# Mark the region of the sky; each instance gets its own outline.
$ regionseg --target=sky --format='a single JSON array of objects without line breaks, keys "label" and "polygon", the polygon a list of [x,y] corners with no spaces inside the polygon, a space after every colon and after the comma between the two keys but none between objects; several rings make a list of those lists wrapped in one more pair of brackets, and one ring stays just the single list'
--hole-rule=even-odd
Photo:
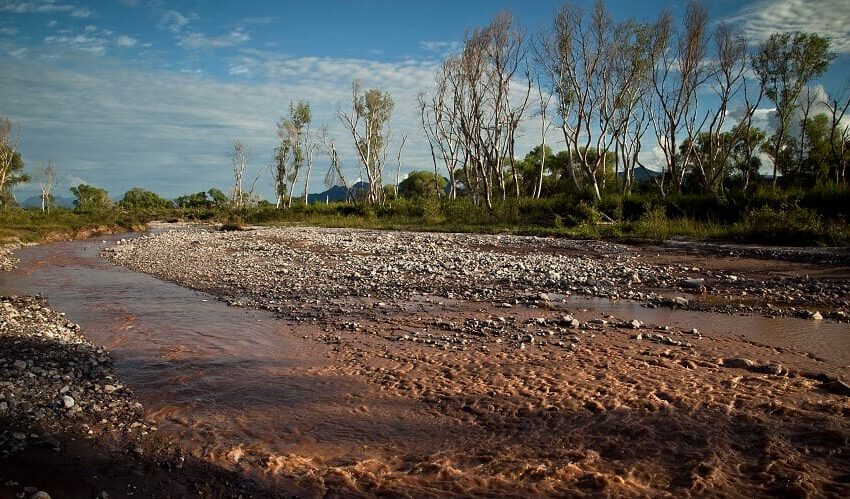
[{"label": "sky", "polygon": [[[88,2],[73,0],[0,0],[0,116],[7,116],[20,131],[19,149],[30,174],[50,159],[58,175],[57,195],[69,196],[68,187],[84,183],[104,188],[116,199],[132,187],[143,187],[170,198],[215,187],[227,192],[234,181],[229,155],[237,137],[252,152],[245,175],[248,183],[259,175],[255,190],[271,200],[273,189],[268,169],[277,143],[276,124],[292,101],[310,101],[315,129],[325,124],[336,142],[348,179],[357,179],[357,163],[352,140],[337,118],[337,110],[350,108],[351,81],[360,78],[364,88],[379,88],[390,93],[396,103],[391,123],[394,138],[409,134],[402,156],[401,172],[432,168],[427,142],[420,130],[416,95],[433,87],[433,76],[440,62],[461,44],[466,31],[486,25],[500,11],[509,10],[531,37],[549,23],[561,0],[499,0],[217,1],[109,0]],[[838,58],[819,83],[827,94],[840,88],[850,75],[850,8],[846,0],[705,0],[712,23],[731,22],[757,43],[776,31],[807,31],[829,36]],[[606,2],[615,19],[652,20],[665,8],[681,19],[684,1],[613,1]],[[521,128],[516,150],[522,156],[538,142],[529,122]],[[323,176],[330,163],[318,154],[309,192],[324,191]],[[17,188],[18,200],[38,193],[36,183]],[[758,114],[766,122],[768,103]]]}]

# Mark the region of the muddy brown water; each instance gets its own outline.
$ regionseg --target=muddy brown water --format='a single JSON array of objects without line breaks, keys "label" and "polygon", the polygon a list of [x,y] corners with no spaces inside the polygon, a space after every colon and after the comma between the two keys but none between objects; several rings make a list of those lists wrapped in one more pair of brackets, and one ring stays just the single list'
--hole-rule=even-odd
[{"label": "muddy brown water", "polygon": [[[100,241],[58,242],[20,250],[19,270],[0,275],[0,294],[44,294],[53,308],[65,312],[70,320],[80,324],[88,338],[112,351],[117,372],[145,406],[161,431],[175,437],[193,453],[218,461],[235,464],[261,454],[267,458],[253,465],[271,473],[288,463],[273,456],[307,455],[328,466],[384,455],[425,452],[455,438],[451,424],[435,416],[422,402],[384,396],[364,381],[336,370],[329,359],[332,346],[304,340],[304,335],[321,331],[312,326],[296,325],[263,311],[230,307],[212,297],[112,265],[96,256],[104,244]],[[758,343],[812,353],[840,371],[850,364],[850,328],[845,324],[747,316],[737,316],[645,308],[633,302],[570,298],[560,305],[567,311],[581,310],[626,320],[636,318],[646,323],[698,329],[705,334],[741,336]]]}]

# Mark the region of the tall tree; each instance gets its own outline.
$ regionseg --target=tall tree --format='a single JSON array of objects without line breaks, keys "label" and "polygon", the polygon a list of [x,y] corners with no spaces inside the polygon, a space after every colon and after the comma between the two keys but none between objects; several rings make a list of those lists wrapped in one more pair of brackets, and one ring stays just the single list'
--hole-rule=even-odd
[{"label": "tall tree", "polygon": [[[293,196],[300,172],[306,161],[309,170],[312,168],[313,154],[317,146],[311,137],[310,130],[312,115],[310,104],[304,100],[296,103],[290,103],[288,115],[281,118],[276,129],[281,142],[275,153],[275,165],[274,174],[277,199],[276,205],[280,208],[284,196],[288,195],[286,206],[291,207]],[[305,184],[305,203],[307,198],[306,191],[309,180],[309,171]]]},{"label": "tall tree", "polygon": [[389,93],[374,88],[362,93],[359,80],[354,80],[352,87],[352,113],[338,110],[338,117],[352,135],[358,156],[369,181],[368,201],[373,204],[384,202],[383,175],[389,142],[389,131],[388,124],[395,104]]},{"label": "tall tree", "polygon": [[21,183],[28,182],[30,179],[27,174],[21,173],[24,167],[21,156],[17,149],[20,138],[19,132],[15,135],[11,121],[4,117],[0,117],[0,209],[16,205],[12,190],[15,186]]},{"label": "tall tree", "polygon": [[835,56],[829,49],[830,40],[815,33],[795,33],[774,33],[762,44],[752,61],[752,65],[766,96],[774,103],[777,120],[776,131],[770,139],[770,145],[767,150],[772,151],[771,156],[773,160],[773,181],[775,186],[777,179],[777,174],[790,166],[782,163],[787,156],[783,152],[788,143],[789,131],[801,92],[807,84],[824,73]]},{"label": "tall tree", "polygon": [[238,209],[243,207],[245,202],[243,188],[243,179],[246,166],[249,159],[250,153],[241,141],[237,138],[233,144],[233,151],[231,155],[231,160],[234,177],[234,185],[231,197],[231,205]]},{"label": "tall tree", "polygon": [[52,165],[52,161],[48,160],[47,164],[40,169],[38,173],[38,180],[41,193],[41,211],[49,213],[51,205],[53,204],[53,198],[50,191],[55,187],[55,173]]},{"label": "tall tree", "polygon": [[665,166],[662,179],[658,184],[662,195],[666,195],[666,185],[675,190],[680,190],[693,152],[692,148],[681,149],[678,144],[682,137],[692,142],[705,119],[700,120],[698,114],[700,89],[711,76],[711,67],[705,64],[708,42],[707,22],[709,14],[702,4],[692,1],[687,4],[681,31],[675,31],[670,13],[663,13],[656,24],[652,36],[656,48],[651,51],[653,68],[652,81],[654,99],[649,111],[657,143],[665,159]]},{"label": "tall tree", "polygon": [[74,202],[75,211],[82,213],[95,213],[104,211],[112,208],[113,204],[106,190],[85,184],[81,184],[70,188],[70,192],[77,198]]},{"label": "tall tree", "polygon": [[829,112],[830,122],[830,150],[832,157],[832,166],[833,170],[830,176],[838,185],[846,182],[846,172],[847,166],[850,161],[850,125],[845,123],[845,117],[850,106],[850,80],[848,80],[841,91],[829,98],[825,104]]}]

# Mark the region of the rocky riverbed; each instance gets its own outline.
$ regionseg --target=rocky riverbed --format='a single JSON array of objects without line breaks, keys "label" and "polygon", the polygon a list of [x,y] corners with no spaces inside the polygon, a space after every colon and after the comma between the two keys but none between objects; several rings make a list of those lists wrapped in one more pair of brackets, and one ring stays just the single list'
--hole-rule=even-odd
[{"label": "rocky riverbed", "polygon": [[[145,418],[145,411],[132,392],[116,375],[109,352],[92,344],[81,332],[79,326],[68,321],[63,314],[50,309],[42,297],[0,296],[0,497],[121,497],[134,495],[168,497],[213,493],[220,496],[269,495],[233,473],[185,455],[172,443],[158,436],[155,424]],[[8,268],[15,262],[8,258]]]},{"label": "rocky riverbed", "polygon": [[[307,494],[482,495],[574,494],[633,495],[822,495],[840,497],[850,495],[850,402],[846,363],[828,362],[807,351],[713,333],[711,317],[727,317],[730,312],[843,324],[847,319],[849,285],[842,253],[829,262],[761,255],[723,255],[726,249],[671,255],[660,248],[636,248],[607,242],[558,240],[525,237],[287,228],[225,233],[199,230],[147,236],[106,248],[102,254],[116,263],[217,296],[232,305],[273,310],[292,335],[319,346],[329,360],[311,371],[311,376],[349,376],[373,387],[374,395],[354,397],[350,413],[341,413],[339,427],[350,417],[387,422],[386,434],[340,456],[333,453],[334,432],[288,428],[295,446],[283,453],[251,431],[229,452],[199,456],[262,481],[296,484]],[[570,304],[572,294],[633,301],[646,305],[712,311],[701,322],[685,327],[643,321]],[[233,431],[224,420],[204,421],[207,436]],[[416,433],[436,422],[448,434]],[[306,410],[340,410],[305,400]],[[405,416],[386,412],[389,407],[407,407]],[[413,435],[402,439],[397,426]]]}]

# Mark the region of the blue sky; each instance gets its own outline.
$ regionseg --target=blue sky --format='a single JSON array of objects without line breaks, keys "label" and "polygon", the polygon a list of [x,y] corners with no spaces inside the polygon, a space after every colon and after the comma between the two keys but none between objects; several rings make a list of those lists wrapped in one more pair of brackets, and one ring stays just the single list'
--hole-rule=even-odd
[{"label": "blue sky", "polygon": [[[182,1],[136,0],[89,2],[70,0],[0,0],[0,113],[20,126],[22,155],[30,171],[51,158],[60,176],[59,195],[68,195],[67,187],[83,182],[106,188],[114,197],[137,185],[171,197],[216,187],[228,190],[232,175],[228,156],[234,139],[239,138],[252,150],[248,176],[252,178],[270,162],[276,141],[275,124],[292,100],[307,99],[313,107],[315,127],[325,123],[336,140],[349,177],[356,177],[357,166],[351,142],[335,117],[337,108],[348,106],[351,78],[360,78],[366,88],[376,87],[389,91],[397,103],[392,125],[395,135],[409,133],[401,171],[430,167],[426,141],[419,132],[415,95],[431,87],[433,73],[444,55],[459,45],[466,30],[487,24],[497,12],[508,8],[531,36],[547,23],[561,2],[550,0],[501,1],[465,0],[414,2],[392,1]],[[713,22],[734,22],[756,42],[776,31],[815,31],[831,37],[839,57],[822,83],[827,92],[838,88],[850,74],[850,12],[846,0],[715,0],[706,2]],[[612,1],[607,4],[616,18],[652,19],[665,7],[679,19],[684,2],[646,1]],[[328,161],[319,156],[310,191],[324,190],[321,179]],[[270,176],[262,176],[256,188],[267,197],[272,193]],[[519,154],[534,146],[533,132],[520,137]],[[34,184],[17,190],[20,199],[38,191]]]}]

